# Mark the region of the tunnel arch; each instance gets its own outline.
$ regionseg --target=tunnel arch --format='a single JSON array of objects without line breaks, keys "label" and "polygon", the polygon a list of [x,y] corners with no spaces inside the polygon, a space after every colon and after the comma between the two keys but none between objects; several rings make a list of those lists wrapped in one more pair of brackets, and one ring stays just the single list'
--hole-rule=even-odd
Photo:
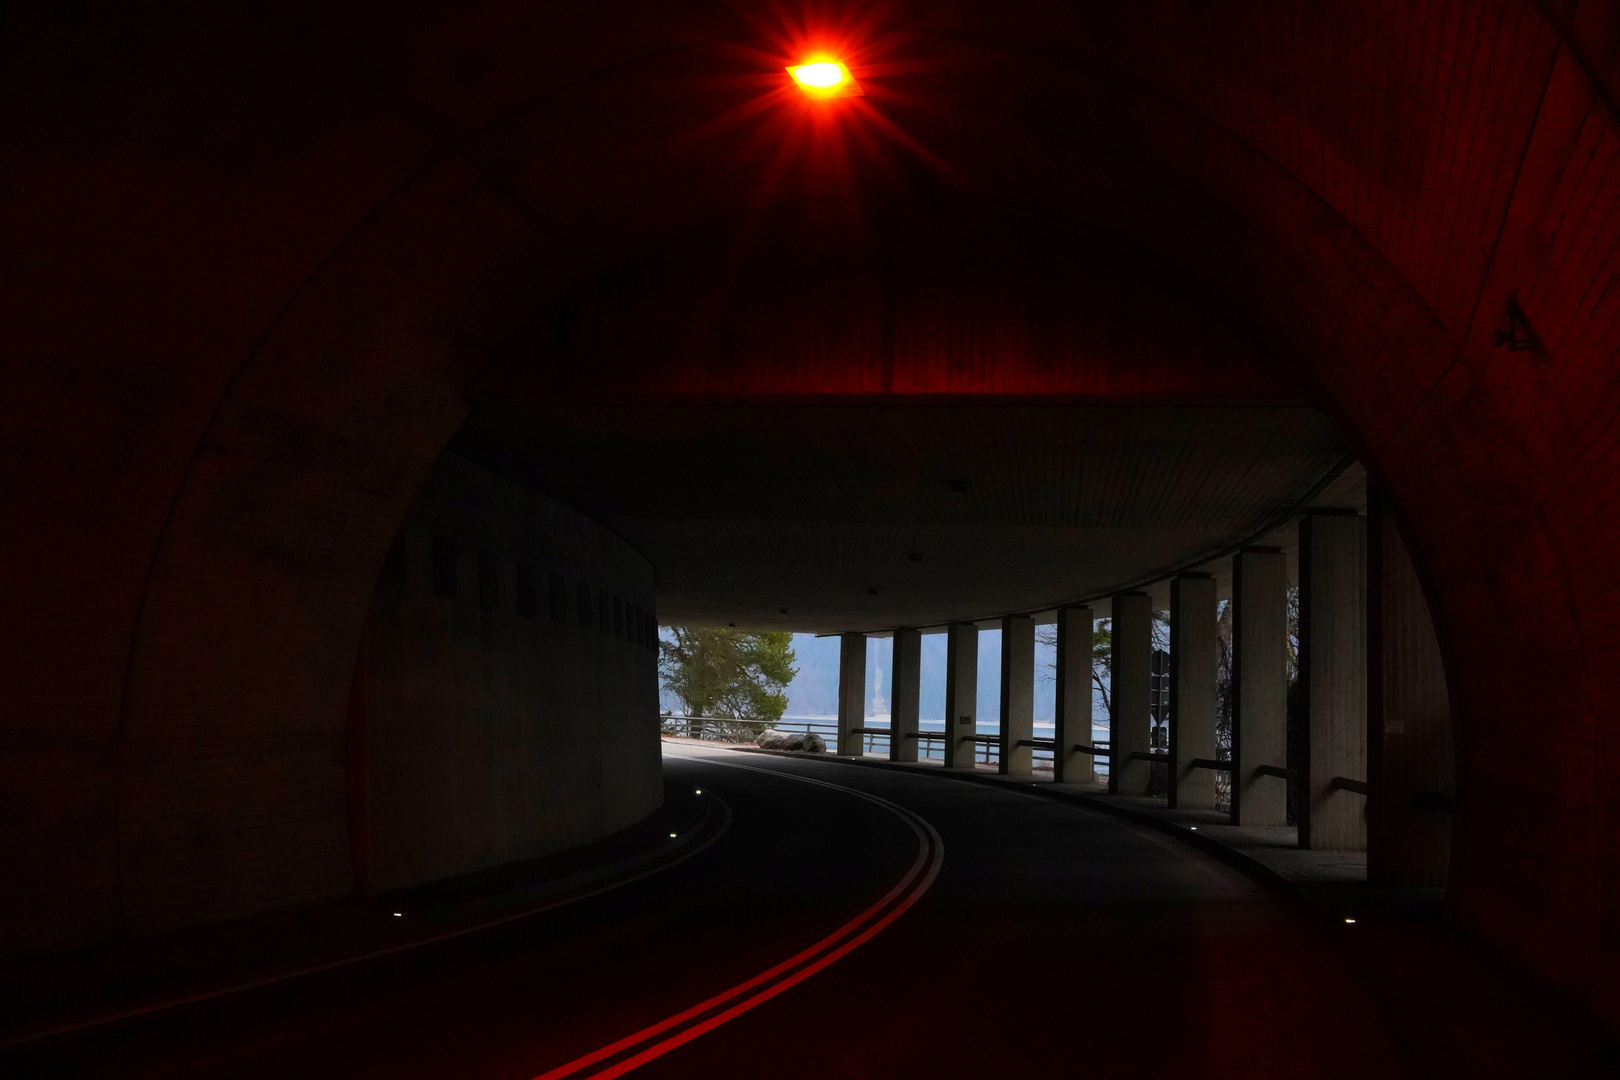
[{"label": "tunnel arch", "polygon": [[[67,705],[38,694],[20,712],[46,738],[68,713],[82,763],[66,819],[36,823],[70,838],[74,858],[39,872],[90,897],[49,916],[21,897],[19,933],[64,942],[169,926],[334,895],[349,887],[340,785],[329,743],[340,727],[359,625],[386,548],[426,470],[466,415],[466,387],[496,358],[532,358],[536,316],[665,236],[753,202],[747,123],[709,160],[682,138],[698,117],[748,104],[758,84],[701,77],[737,67],[733,26],[643,24],[627,38],[596,37],[550,86],[514,59],[501,10],[431,45],[444,17],[423,16],[400,49],[414,58],[378,88],[333,80],[346,108],[302,120],[304,137],[264,151],[276,177],[251,193],[205,152],[176,151],[155,166],[136,139],[62,152],[33,122],[23,126],[71,184],[18,199],[38,215],[115,184],[79,160],[124,163],[145,189],[111,203],[15,294],[37,311],[17,351],[35,359],[12,389],[30,418],[13,444],[19,463],[49,451],[63,422],[93,472],[57,471],[61,491],[29,495],[32,553],[90,550],[104,523],[54,504],[110,499],[120,510],[118,554],[97,570],[83,622],[48,623],[91,670]],[[1390,495],[1423,567],[1451,662],[1465,798],[1452,895],[1458,913],[1612,1015],[1617,990],[1607,964],[1619,920],[1612,717],[1620,688],[1612,601],[1614,345],[1608,163],[1620,133],[1594,58],[1613,56],[1614,37],[1596,14],[1556,26],[1541,5],[1439,8],[1436,20],[1380,21],[1349,9],[1214,16],[1191,4],[1068,14],[1038,6],[939,15],[948,31],[906,45],[952,57],[954,70],[873,72],[871,97],[928,153],[875,161],[869,173],[798,176],[782,199],[858,185],[931,191],[1017,206],[1105,236],[1193,280],[1273,342],[1275,362],[1301,365]],[[306,795],[293,823],[275,786],[223,791],[206,754],[178,780],[171,763],[225,724],[250,741],[280,740]],[[146,205],[177,221],[192,203],[225,220],[258,202],[296,235],[237,229],[226,244],[153,237],[131,222]],[[239,829],[212,835],[214,869],[196,876],[196,813],[224,805]],[[1494,346],[1511,298],[1543,340],[1528,356]],[[119,341],[145,331],[178,356],[151,373]],[[495,72],[477,93],[445,72],[471,55]],[[91,352],[70,385],[48,377],[51,363]],[[20,587],[22,611],[51,605],[47,584]],[[59,117],[96,102],[89,88],[42,112]],[[1384,56],[1382,87],[1346,58]],[[146,869],[108,883],[122,851]],[[356,174],[324,190],[309,178],[347,167]],[[1518,734],[1526,716],[1546,716],[1531,747]],[[1520,672],[1574,669],[1554,687]],[[646,191],[634,179],[650,168],[669,181]],[[106,322],[63,329],[86,309]],[[203,116],[209,137],[237,123]],[[107,221],[118,239],[91,252]],[[250,106],[274,116],[276,92]]]}]

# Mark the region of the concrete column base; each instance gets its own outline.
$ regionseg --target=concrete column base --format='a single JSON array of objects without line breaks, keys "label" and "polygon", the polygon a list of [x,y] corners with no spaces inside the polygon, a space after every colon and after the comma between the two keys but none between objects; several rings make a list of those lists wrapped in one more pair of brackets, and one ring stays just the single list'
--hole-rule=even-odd
[{"label": "concrete column base", "polygon": [[919,630],[902,628],[894,631],[893,644],[890,737],[890,761],[916,762],[919,755],[918,746],[920,687],[920,654],[921,636]]},{"label": "concrete column base", "polygon": [[1300,523],[1300,635],[1299,664],[1305,708],[1304,758],[1300,770],[1299,828],[1300,846],[1318,850],[1366,850],[1366,795],[1345,783],[1366,785],[1367,692],[1366,641],[1366,520],[1352,512],[1311,512]]},{"label": "concrete column base", "polygon": [[974,768],[977,744],[967,738],[976,732],[978,629],[973,623],[951,623],[948,629],[944,766],[948,768]]},{"label": "concrete column base", "polygon": [[1287,764],[1287,650],[1288,646],[1286,557],[1280,549],[1257,548],[1240,551],[1234,558],[1233,587],[1233,691],[1231,813],[1233,825],[1274,827],[1287,824],[1287,780],[1258,771],[1262,768],[1284,769]]},{"label": "concrete column base", "polygon": [[1388,887],[1443,887],[1448,877],[1456,785],[1451,711],[1440,645],[1416,568],[1394,520],[1375,489],[1369,493],[1368,817],[1368,880],[1373,884]]},{"label": "concrete column base", "polygon": [[1172,581],[1171,604],[1171,654],[1168,806],[1188,810],[1216,807],[1216,771],[1194,766],[1192,762],[1216,758],[1216,602],[1214,578],[1206,574],[1181,575]]},{"label": "concrete column base", "polygon": [[1033,692],[1035,628],[1033,620],[1027,617],[1006,617],[1002,619],[1001,656],[999,773],[1027,780],[1033,776]]},{"label": "concrete column base", "polygon": [[840,675],[838,705],[838,753],[847,756],[861,756],[864,752],[864,734],[858,730],[864,726],[866,691],[866,636],[860,633],[845,633],[840,635]]},{"label": "concrete column base", "polygon": [[1147,795],[1151,779],[1150,762],[1132,759],[1131,754],[1149,752],[1151,732],[1150,706],[1152,639],[1152,599],[1145,593],[1127,593],[1114,596],[1111,601],[1113,657],[1110,693],[1110,765],[1109,790],[1111,794]]},{"label": "concrete column base", "polygon": [[1090,753],[1074,750],[1075,746],[1090,746],[1092,742],[1092,673],[1094,616],[1089,606],[1060,609],[1057,616],[1056,659],[1054,781],[1062,783],[1091,784],[1096,782],[1095,759]]}]

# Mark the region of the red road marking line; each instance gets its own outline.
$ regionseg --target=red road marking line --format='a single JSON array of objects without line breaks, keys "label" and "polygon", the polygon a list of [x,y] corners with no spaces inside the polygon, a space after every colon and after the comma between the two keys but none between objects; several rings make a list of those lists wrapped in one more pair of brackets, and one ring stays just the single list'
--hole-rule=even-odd
[{"label": "red road marking line", "polygon": [[766,1001],[831,964],[881,931],[913,905],[929,888],[938,872],[939,863],[935,862],[924,882],[890,913],[859,936],[791,976],[738,1003],[722,1013],[676,1034],[616,1065],[590,1075],[589,1080],[610,1080],[672,1050]]},{"label": "red road marking line", "polygon": [[824,951],[884,908],[912,884],[918,885],[892,911],[854,938],[785,979],[738,1002],[725,1011],[665,1039],[623,1061],[589,1075],[591,1080],[610,1080],[671,1051],[773,997],[836,961],[888,926],[927,892],[937,877],[943,861],[944,842],[926,820],[886,800],[859,791],[792,774],[727,763],[726,767],[741,768],[832,788],[876,803],[900,817],[916,832],[921,842],[916,858],[901,879],[877,902],[824,938],[785,961],[752,978],[660,1022],[533,1078],[537,1080],[559,1080],[645,1041],[750,990]]}]

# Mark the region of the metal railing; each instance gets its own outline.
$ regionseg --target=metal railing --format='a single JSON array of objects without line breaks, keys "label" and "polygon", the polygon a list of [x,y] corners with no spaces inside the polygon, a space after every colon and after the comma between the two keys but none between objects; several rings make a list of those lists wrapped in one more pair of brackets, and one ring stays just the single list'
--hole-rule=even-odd
[{"label": "metal railing", "polygon": [[[716,741],[751,741],[766,730],[801,731],[822,735],[830,752],[837,753],[838,728],[836,722],[796,720],[746,720],[718,717],[692,717],[667,714],[660,717],[665,732]],[[1417,792],[1410,798],[1414,809],[1448,816],[1456,812],[1456,796],[1447,793]],[[1032,747],[1035,771],[1051,771],[1057,743],[1051,738],[1034,737],[1016,741],[1015,747]],[[975,733],[961,738],[978,745],[974,764],[999,766],[999,735]],[[890,728],[852,728],[850,733],[862,735],[862,754],[887,753]],[[1300,784],[1299,770],[1267,764],[1254,767],[1254,775],[1274,777],[1291,784]],[[1346,777],[1333,777],[1329,787],[1363,795],[1371,794],[1368,782]],[[938,759],[942,759],[946,731],[921,730],[904,735],[926,745],[941,744]],[[1233,772],[1231,760],[1197,758],[1188,761],[1188,768]],[[1074,745],[1072,750],[1106,760],[1114,756],[1109,744],[1099,742]],[[1168,764],[1169,754],[1157,751],[1134,751],[1128,754],[1128,759]],[[740,734],[751,737],[740,739],[728,737]]]},{"label": "metal railing", "polygon": [[690,716],[663,714],[660,717],[661,729],[664,733],[711,741],[738,742],[752,741],[765,731],[777,726],[775,721],[738,718]]},{"label": "metal railing", "polygon": [[[975,764],[1000,766],[1000,734],[975,733],[959,737],[963,741],[976,743],[979,748],[975,756]],[[1032,738],[1016,741],[1015,746],[1032,746],[1033,769],[1037,771],[1052,771],[1056,740],[1048,738]],[[874,753],[873,737],[883,739],[885,752],[892,733],[889,728],[862,728],[851,729],[851,734],[859,733],[865,735],[864,754]],[[943,745],[948,736],[948,731],[919,731],[905,733],[903,737],[931,745],[935,743],[941,744],[939,757],[943,758]]]},{"label": "metal railing", "polygon": [[[741,742],[752,741],[766,730],[799,731],[821,735],[831,753],[838,753],[838,726],[834,721],[780,720],[774,721],[662,714],[661,725],[666,733],[707,740]],[[1000,734],[974,733],[960,738],[976,744],[975,765],[994,766],[1000,765]],[[1018,747],[1029,746],[1032,750],[1032,768],[1036,771],[1052,771],[1056,748],[1055,738],[1033,737],[1015,742]],[[862,736],[862,755],[887,754],[892,731],[888,727],[862,727],[852,728],[849,733]],[[930,760],[943,760],[945,741],[949,733],[944,730],[921,730],[907,733],[902,737],[915,739],[926,748],[919,756]],[[1076,750],[1106,758],[1111,754],[1104,743],[1099,745],[1076,744]],[[930,752],[937,743],[937,752]]]}]

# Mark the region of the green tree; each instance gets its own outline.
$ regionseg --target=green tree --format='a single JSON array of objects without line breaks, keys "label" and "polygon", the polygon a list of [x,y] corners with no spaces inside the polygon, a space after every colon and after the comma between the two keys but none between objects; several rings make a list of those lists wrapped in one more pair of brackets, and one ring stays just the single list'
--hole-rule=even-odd
[{"label": "green tree", "polygon": [[774,721],[780,718],[787,704],[786,688],[796,673],[790,632],[750,632],[727,629],[667,628],[661,636],[659,668],[665,688],[681,700],[689,716],[713,717],[745,721]]}]

